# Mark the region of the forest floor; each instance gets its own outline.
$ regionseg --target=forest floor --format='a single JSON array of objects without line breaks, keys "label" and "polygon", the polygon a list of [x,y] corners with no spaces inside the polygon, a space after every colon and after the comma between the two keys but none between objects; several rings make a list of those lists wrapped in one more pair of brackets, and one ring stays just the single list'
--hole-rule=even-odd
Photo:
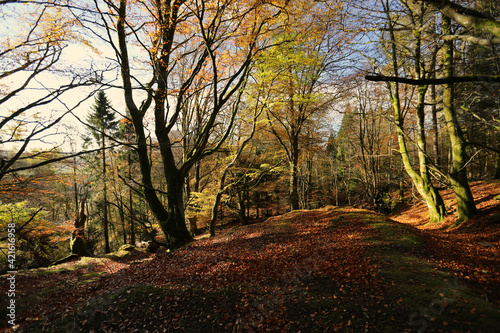
[{"label": "forest floor", "polygon": [[[294,211],[251,226],[224,229],[217,237],[200,239],[176,251],[154,255],[137,252],[123,258],[120,254],[101,258],[85,258],[53,267],[20,272],[16,276],[16,331],[25,332],[328,332],[497,332],[500,321],[500,200],[493,199],[500,194],[499,182],[471,184],[480,212],[478,216],[457,228],[449,228],[453,223],[453,195],[443,191],[451,215],[443,224],[426,224],[425,207],[421,204],[402,208],[391,217],[360,209],[332,207],[309,211]],[[6,323],[5,305],[0,309],[3,331],[13,331]]]}]

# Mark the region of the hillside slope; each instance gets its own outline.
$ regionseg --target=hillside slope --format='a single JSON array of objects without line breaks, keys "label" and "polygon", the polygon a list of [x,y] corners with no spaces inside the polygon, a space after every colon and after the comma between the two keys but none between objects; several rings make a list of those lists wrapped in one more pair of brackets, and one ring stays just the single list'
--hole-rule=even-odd
[{"label": "hillside slope", "polygon": [[[393,332],[424,330],[431,331],[495,331],[500,317],[497,290],[500,270],[498,226],[488,220],[493,213],[482,215],[466,229],[448,231],[408,220],[410,209],[403,215],[390,218],[362,209],[330,207],[312,211],[296,211],[269,219],[264,223],[229,229],[214,238],[201,239],[174,252],[147,256],[143,254],[133,259],[87,259],[50,268],[28,271],[17,275],[17,332],[209,332],[312,332],[316,331]],[[480,230],[489,230],[480,237]]]}]

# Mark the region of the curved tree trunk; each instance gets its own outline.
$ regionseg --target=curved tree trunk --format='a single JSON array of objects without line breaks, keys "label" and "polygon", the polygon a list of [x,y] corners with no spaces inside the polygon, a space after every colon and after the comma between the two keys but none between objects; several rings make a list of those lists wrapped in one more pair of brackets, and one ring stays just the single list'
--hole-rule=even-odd
[{"label": "curved tree trunk", "polygon": [[[404,121],[402,117],[401,103],[399,93],[399,84],[396,82],[387,84],[394,112],[394,118],[397,128],[398,141],[404,167],[419,193],[425,201],[428,207],[429,213],[429,222],[435,222],[443,220],[446,215],[446,208],[442,199],[439,193],[433,185],[430,178],[428,167],[428,160],[426,153],[424,122],[425,117],[424,113],[425,97],[427,86],[419,86],[419,92],[417,110],[417,115],[419,122],[419,129],[417,133],[417,143],[419,150],[419,172],[415,171],[412,166],[406,145],[404,130]],[[391,41],[391,54],[393,70],[395,74],[399,73],[399,66],[397,57],[396,40],[393,28],[393,21],[391,20],[389,8],[384,6],[389,26]],[[417,34],[416,39],[417,44],[416,48],[416,65],[415,70],[418,75],[421,75],[420,60],[420,40]]]},{"label": "curved tree trunk", "polygon": [[429,222],[437,222],[443,220],[446,215],[446,208],[441,196],[431,182],[428,173],[428,168],[424,161],[426,159],[420,159],[420,171],[418,174],[412,167],[407,148],[404,134],[402,128],[402,121],[400,118],[400,112],[396,111],[400,106],[396,107],[397,102],[393,102],[394,110],[396,121],[399,120],[398,127],[398,140],[403,163],[405,170],[412,180],[417,190],[427,204],[429,215]]},{"label": "curved tree trunk", "polygon": [[[450,139],[452,158],[450,171],[448,178],[455,195],[457,202],[457,210],[458,218],[456,223],[460,223],[471,218],[477,211],[472,193],[470,189],[467,177],[466,163],[467,159],[465,149],[465,144],[458,123],[454,107],[454,87],[453,83],[448,83],[443,86],[443,111],[446,122],[447,131]],[[453,41],[445,41],[443,47],[444,56],[443,61],[443,73],[444,77],[453,77]],[[443,33],[448,34],[451,30],[451,20],[443,15]]]}]

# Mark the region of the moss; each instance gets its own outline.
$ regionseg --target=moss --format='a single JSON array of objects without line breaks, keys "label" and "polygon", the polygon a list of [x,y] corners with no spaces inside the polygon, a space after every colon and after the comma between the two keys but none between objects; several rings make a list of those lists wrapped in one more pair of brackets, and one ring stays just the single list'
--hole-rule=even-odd
[{"label": "moss", "polygon": [[347,221],[343,215],[330,219],[328,228],[334,229],[343,225],[347,225],[351,223],[348,219]]},{"label": "moss", "polygon": [[122,251],[133,251],[135,250],[135,246],[131,244],[125,244],[123,245],[119,248],[120,253]]},{"label": "moss", "polygon": [[57,260],[50,265],[51,266],[55,266],[60,264],[65,263],[74,259],[80,258],[79,257],[79,255],[73,253],[61,259]]}]

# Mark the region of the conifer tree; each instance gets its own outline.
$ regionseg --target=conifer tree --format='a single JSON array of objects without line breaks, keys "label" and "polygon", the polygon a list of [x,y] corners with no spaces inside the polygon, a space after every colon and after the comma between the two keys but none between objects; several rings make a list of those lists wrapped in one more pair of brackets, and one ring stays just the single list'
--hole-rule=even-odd
[{"label": "conifer tree", "polygon": [[105,253],[110,253],[111,251],[109,243],[109,231],[108,208],[106,174],[107,163],[106,160],[107,138],[111,136],[117,129],[118,123],[115,119],[115,114],[112,106],[104,91],[99,91],[95,99],[95,102],[87,119],[90,131],[96,142],[100,145],[101,151],[102,172],[103,188],[103,233],[105,245]]}]

